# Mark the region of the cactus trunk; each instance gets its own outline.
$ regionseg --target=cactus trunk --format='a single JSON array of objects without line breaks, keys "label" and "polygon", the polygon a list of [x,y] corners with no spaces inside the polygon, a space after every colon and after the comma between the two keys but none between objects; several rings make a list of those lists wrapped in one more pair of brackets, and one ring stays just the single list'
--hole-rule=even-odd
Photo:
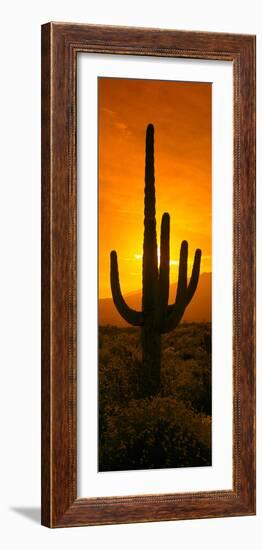
[{"label": "cactus trunk", "polygon": [[183,241],[181,245],[179,267],[178,282],[176,299],[174,304],[168,306],[170,268],[169,264],[170,230],[170,218],[168,213],[164,213],[162,217],[160,243],[160,264],[158,268],[157,249],[156,210],[154,165],[154,126],[149,123],[146,133],[145,193],[144,200],[144,228],[142,282],[142,312],[135,311],[127,305],[121,293],[118,268],[117,255],[115,251],[111,251],[111,286],[113,301],[118,311],[126,321],[132,325],[142,327],[142,358],[143,380],[141,393],[145,396],[154,395],[160,391],[161,373],[161,334],[174,330],[181,320],[187,306],[193,297],[197,287],[199,276],[201,256],[201,252],[198,248],[195,253],[193,268],[189,285],[187,281],[188,246],[187,241]]},{"label": "cactus trunk", "polygon": [[148,322],[142,328],[142,358],[143,372],[142,395],[146,397],[157,394],[160,388],[160,377],[161,355],[161,334]]},{"label": "cactus trunk", "polygon": [[142,304],[142,308],[144,315],[144,325],[142,328],[142,358],[144,382],[144,395],[150,395],[155,394],[159,390],[160,380],[160,368],[161,340],[159,331],[156,328],[156,321],[154,313],[157,307],[158,291],[157,239],[156,226],[155,191],[154,164],[154,130],[152,125],[148,125],[146,135],[146,154],[145,177],[144,218],[143,266]]}]

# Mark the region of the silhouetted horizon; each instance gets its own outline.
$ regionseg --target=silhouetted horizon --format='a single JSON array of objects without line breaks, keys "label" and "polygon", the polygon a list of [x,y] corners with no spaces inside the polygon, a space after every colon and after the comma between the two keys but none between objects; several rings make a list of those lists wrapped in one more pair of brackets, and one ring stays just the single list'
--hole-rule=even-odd
[{"label": "silhouetted horizon", "polygon": [[[198,288],[192,301],[189,305],[183,317],[183,321],[194,322],[210,322],[212,318],[212,272],[205,272],[200,274]],[[112,298],[108,297],[99,299],[99,325],[104,326],[108,324],[119,327],[125,327],[129,326],[118,313],[114,305]],[[123,294],[130,306],[138,308],[141,306],[142,289],[139,289]],[[171,303],[175,296],[177,287],[177,282],[170,284],[170,294],[169,299]]]}]

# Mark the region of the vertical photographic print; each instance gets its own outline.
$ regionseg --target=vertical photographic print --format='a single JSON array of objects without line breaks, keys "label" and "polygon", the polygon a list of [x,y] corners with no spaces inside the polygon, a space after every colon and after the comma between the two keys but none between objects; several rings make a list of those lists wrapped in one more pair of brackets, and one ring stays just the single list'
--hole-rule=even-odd
[{"label": "vertical photographic print", "polygon": [[99,234],[98,271],[99,286],[98,377],[99,436],[98,453],[99,472],[212,466],[212,213],[212,83],[100,77],[98,83],[98,227]]}]

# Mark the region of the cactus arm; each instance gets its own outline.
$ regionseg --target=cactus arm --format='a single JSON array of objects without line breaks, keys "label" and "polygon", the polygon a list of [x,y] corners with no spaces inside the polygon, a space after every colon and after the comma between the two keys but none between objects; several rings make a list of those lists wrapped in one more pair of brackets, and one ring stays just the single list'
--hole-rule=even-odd
[{"label": "cactus arm", "polygon": [[170,305],[168,305],[167,310],[167,314],[161,328],[161,333],[164,334],[169,332],[175,329],[181,320],[183,316],[185,309],[186,305],[185,307],[182,303],[177,303],[177,300],[174,304]]},{"label": "cactus arm", "polygon": [[187,306],[193,297],[197,287],[199,277],[201,258],[201,250],[197,249],[195,253],[191,277],[188,287],[187,284],[187,267],[188,245],[187,241],[183,241],[181,245],[180,255],[179,272],[177,292],[175,303],[173,305],[169,305],[167,309],[167,315],[162,327],[162,333],[166,333],[174,330],[182,318],[182,317]]},{"label": "cactus arm", "polygon": [[192,299],[197,287],[199,278],[201,259],[201,250],[197,249],[195,253],[194,260],[191,277],[187,290],[187,306],[191,300]]},{"label": "cactus arm", "polygon": [[117,255],[116,251],[111,251],[110,258],[111,261],[110,266],[110,278],[112,295],[114,303],[120,315],[130,324],[136,326],[143,326],[143,314],[129,307],[126,303],[121,292],[118,267]]},{"label": "cactus arm", "polygon": [[162,327],[162,333],[168,332],[175,329],[179,323],[183,315],[186,306],[185,301],[186,294],[187,290],[187,271],[188,249],[188,244],[185,240],[181,243],[180,252],[179,266],[178,281],[177,290],[175,304],[167,306],[167,315]]},{"label": "cactus arm", "polygon": [[188,242],[184,240],[181,244],[180,253],[179,266],[178,281],[176,299],[176,303],[181,302],[183,302],[186,294],[187,286],[187,272],[188,250]]},{"label": "cactus arm", "polygon": [[160,251],[159,281],[158,282],[158,321],[161,323],[164,317],[168,305],[169,291],[169,282],[170,268],[169,264],[170,258],[170,217],[168,213],[164,213],[162,217],[161,226]]}]

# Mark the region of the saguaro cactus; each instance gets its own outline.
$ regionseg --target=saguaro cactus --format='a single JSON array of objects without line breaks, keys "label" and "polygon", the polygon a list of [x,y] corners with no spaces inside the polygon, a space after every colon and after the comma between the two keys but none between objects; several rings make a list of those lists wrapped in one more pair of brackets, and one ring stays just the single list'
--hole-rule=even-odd
[{"label": "saguaro cactus", "polygon": [[169,332],[175,329],[179,323],[187,306],[195,293],[198,283],[201,258],[201,250],[197,249],[195,253],[194,262],[190,281],[187,285],[187,271],[188,245],[187,241],[183,241],[181,245],[176,299],[173,305],[168,304],[169,297],[170,247],[170,217],[168,213],[163,213],[161,225],[160,250],[160,264],[158,268],[157,247],[157,234],[156,229],[154,159],[154,126],[149,123],[146,132],[145,194],[144,199],[144,231],[143,254],[142,293],[142,311],[136,311],[128,306],[123,297],[120,286],[117,256],[116,251],[111,251],[111,263],[110,276],[113,301],[119,313],[129,324],[142,327],[142,357],[143,379],[143,392],[145,396],[155,395],[160,389],[161,350],[161,334]]}]

